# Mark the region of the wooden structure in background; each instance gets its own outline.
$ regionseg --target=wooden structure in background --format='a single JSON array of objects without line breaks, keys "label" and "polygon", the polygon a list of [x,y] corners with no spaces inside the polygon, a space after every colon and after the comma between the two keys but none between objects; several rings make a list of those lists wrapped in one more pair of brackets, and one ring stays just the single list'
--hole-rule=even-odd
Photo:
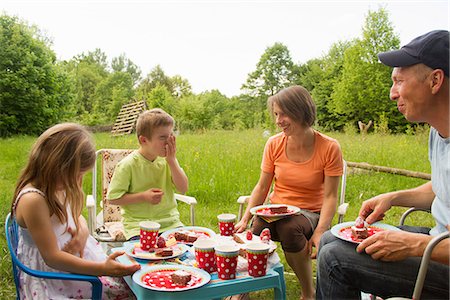
[{"label": "wooden structure in background", "polygon": [[140,113],[147,109],[146,102],[144,101],[136,101],[138,102],[133,102],[123,105],[118,115],[114,125],[112,129],[111,134],[115,136],[128,134],[132,133],[135,127],[137,119]]}]

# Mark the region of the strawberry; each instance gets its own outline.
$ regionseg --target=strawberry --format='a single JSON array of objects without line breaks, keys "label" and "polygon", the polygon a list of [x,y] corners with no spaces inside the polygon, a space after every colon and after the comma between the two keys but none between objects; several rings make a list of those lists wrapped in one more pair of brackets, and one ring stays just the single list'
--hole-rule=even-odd
[{"label": "strawberry", "polygon": [[248,240],[252,240],[253,239],[253,235],[251,231],[249,230],[247,230],[246,235],[246,239]]},{"label": "strawberry", "polygon": [[355,227],[358,228],[363,228],[364,226],[364,219],[362,217],[358,216],[355,221]]},{"label": "strawberry", "polygon": [[261,240],[263,240],[263,237],[267,237],[270,241],[271,237],[271,234],[269,229],[268,228],[264,228],[266,229],[263,229],[260,235]]},{"label": "strawberry", "polygon": [[166,246],[166,242],[164,238],[160,236],[159,236],[157,240],[156,246],[158,247],[156,248],[165,248]]},{"label": "strawberry", "polygon": [[261,241],[266,244],[269,244],[270,242],[270,238],[267,236],[261,236]]}]

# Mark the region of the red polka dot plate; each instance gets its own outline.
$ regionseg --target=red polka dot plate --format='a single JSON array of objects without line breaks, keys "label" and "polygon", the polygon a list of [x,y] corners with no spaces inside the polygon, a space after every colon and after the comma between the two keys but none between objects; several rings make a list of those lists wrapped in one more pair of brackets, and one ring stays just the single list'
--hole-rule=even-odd
[{"label": "red polka dot plate", "polygon": [[[180,265],[154,265],[145,267],[133,274],[132,279],[135,282],[139,285],[145,288],[160,291],[165,291],[172,292],[188,290],[198,288],[206,284],[211,280],[211,276],[206,271],[192,267]],[[172,281],[171,275],[178,270],[181,270],[190,274],[190,280],[185,284],[177,284]]]}]

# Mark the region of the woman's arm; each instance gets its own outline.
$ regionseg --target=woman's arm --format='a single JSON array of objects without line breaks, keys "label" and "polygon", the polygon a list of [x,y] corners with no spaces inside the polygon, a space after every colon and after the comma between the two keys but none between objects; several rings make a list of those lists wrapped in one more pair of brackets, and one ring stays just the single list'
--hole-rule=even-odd
[{"label": "woman's arm", "polygon": [[245,230],[248,224],[252,217],[251,212],[250,214],[250,209],[256,206],[263,204],[266,198],[271,186],[274,174],[261,171],[260,177],[258,182],[254,188],[251,194],[250,199],[245,212],[242,218],[239,222],[235,227],[237,232],[241,232]]},{"label": "woman's arm", "polygon": [[41,255],[45,263],[52,268],[63,271],[97,276],[101,275],[120,276],[130,275],[141,267],[135,265],[129,266],[122,265],[113,259],[121,254],[111,255],[107,260],[98,262],[86,260],[66,252],[59,249],[56,237],[54,233],[50,219],[50,212],[47,203],[43,197],[34,193],[30,193],[23,196],[16,209],[17,218],[19,225],[27,228]]},{"label": "woman's arm", "polygon": [[[323,233],[329,229],[336,210],[338,195],[338,189],[340,180],[340,176],[325,176],[324,183],[324,198],[321,210],[318,224],[309,242],[310,253],[312,258],[315,258],[319,247],[320,239]],[[314,245],[316,249],[316,252],[312,254],[312,248]]]}]

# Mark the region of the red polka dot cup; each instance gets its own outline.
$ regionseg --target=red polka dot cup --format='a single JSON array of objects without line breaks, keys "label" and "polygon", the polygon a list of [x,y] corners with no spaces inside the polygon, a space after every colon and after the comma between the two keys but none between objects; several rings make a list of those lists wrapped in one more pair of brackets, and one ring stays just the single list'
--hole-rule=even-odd
[{"label": "red polka dot cup", "polygon": [[217,266],[218,278],[223,280],[236,279],[236,271],[238,259],[239,251],[239,247],[232,245],[220,245],[215,247],[216,262]]},{"label": "red polka dot cup", "polygon": [[218,215],[218,223],[220,234],[220,235],[225,236],[232,236],[234,232],[234,224],[236,220],[236,215],[232,214],[222,214]]},{"label": "red polka dot cup", "polygon": [[247,256],[248,264],[248,272],[250,276],[257,277],[266,276],[267,261],[268,259],[270,246],[268,244],[257,242],[253,243],[249,243],[246,247]]},{"label": "red polka dot cup", "polygon": [[148,221],[143,221],[139,223],[140,227],[140,241],[141,249],[144,250],[149,250],[155,247],[160,227],[160,224],[156,222]]},{"label": "red polka dot cup", "polygon": [[195,250],[195,254],[197,265],[197,267],[203,269],[209,273],[213,273],[217,270],[216,266],[215,249],[216,244],[214,240],[210,239],[197,239],[193,244]]}]

